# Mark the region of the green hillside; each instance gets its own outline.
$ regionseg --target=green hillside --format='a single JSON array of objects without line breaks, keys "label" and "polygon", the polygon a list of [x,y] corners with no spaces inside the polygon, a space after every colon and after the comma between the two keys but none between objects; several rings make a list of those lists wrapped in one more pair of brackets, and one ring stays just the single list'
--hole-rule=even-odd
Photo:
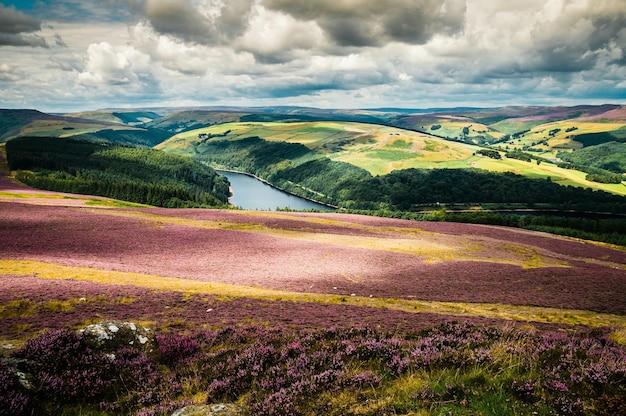
[{"label": "green hillside", "polygon": [[[304,145],[318,157],[323,156],[335,162],[343,162],[365,170],[374,175],[385,175],[393,171],[412,168],[423,169],[450,168],[476,168],[496,172],[510,172],[531,178],[548,179],[557,184],[592,188],[626,196],[626,187],[620,184],[606,184],[589,181],[585,172],[560,167],[556,164],[534,160],[528,161],[505,157],[506,151],[497,152],[501,158],[492,158],[480,154],[482,147],[446,140],[427,134],[385,126],[350,122],[251,123],[227,123],[179,133],[156,148],[193,156],[201,154],[206,158],[209,153],[206,146],[217,141],[231,141],[249,137],[258,137],[269,142],[281,142]],[[212,157],[211,162],[219,166],[231,168],[242,168]]]},{"label": "green hillside", "polygon": [[148,123],[162,117],[162,115],[154,111],[130,110],[119,109],[121,110],[105,110],[87,111],[75,113],[68,113],[66,116],[76,117],[108,123],[112,123],[132,125],[138,125]]},{"label": "green hillside", "polygon": [[45,137],[22,137],[6,142],[7,161],[11,170],[17,170],[16,178],[20,181],[36,188],[65,192],[103,196],[133,202],[166,207],[225,206],[229,195],[228,181],[206,166],[187,158],[149,149],[123,146],[109,143]]},{"label": "green hillside", "polygon": [[[35,110],[0,110],[0,143],[22,136],[43,137],[74,137],[87,140],[114,142],[124,144],[137,145],[145,147],[152,147],[170,137],[171,133],[158,129],[134,127],[120,123],[119,119],[114,118],[110,112],[98,112],[80,113],[86,117],[96,117],[94,118],[83,118],[72,116],[60,116],[43,113]],[[130,117],[148,116],[148,113],[140,112],[116,113],[117,115],[126,114]]]},{"label": "green hillside", "polygon": [[79,134],[65,137],[71,137],[79,140],[83,140],[107,142],[122,144],[145,147],[153,147],[166,140],[171,137],[171,133],[156,129],[105,129],[92,132]]},{"label": "green hillside", "polygon": [[558,154],[563,160],[577,165],[588,166],[596,168],[603,169],[616,173],[626,173],[626,143],[620,143],[611,141],[597,145],[588,147],[571,152],[565,152]]},{"label": "green hillside", "polygon": [[[564,208],[626,210],[623,197],[580,187],[583,183],[594,184],[585,179],[586,173],[562,168],[550,163],[540,163],[509,158],[501,159],[502,153],[462,143],[452,142],[423,134],[384,126],[345,122],[291,123],[228,123],[181,133],[158,145],[158,149],[191,157],[214,166],[239,170],[254,174],[296,194],[351,209],[386,210],[398,211],[419,209],[420,205],[437,203],[497,203],[530,205],[538,203]],[[595,188],[613,189],[618,193],[626,193],[622,184],[596,184]]]},{"label": "green hillside", "polygon": [[227,140],[234,140],[247,137],[259,137],[271,142],[299,143],[311,150],[332,160],[349,163],[364,169],[375,175],[388,173],[396,169],[404,169],[412,167],[437,167],[452,163],[462,162],[471,159],[477,148],[466,144],[447,141],[426,134],[378,125],[349,122],[299,122],[285,123],[271,122],[267,123],[252,122],[248,123],[228,123],[178,134],[159,147],[164,149],[181,148],[188,148],[196,143],[206,143],[209,139],[220,138]]}]

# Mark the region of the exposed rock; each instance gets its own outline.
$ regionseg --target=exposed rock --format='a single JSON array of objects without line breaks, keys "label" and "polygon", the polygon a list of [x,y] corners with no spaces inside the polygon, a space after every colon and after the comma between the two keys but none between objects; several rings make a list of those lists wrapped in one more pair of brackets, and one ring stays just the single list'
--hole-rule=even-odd
[{"label": "exposed rock", "polygon": [[105,321],[99,323],[90,325],[80,330],[86,337],[90,346],[104,352],[113,352],[123,347],[130,347],[138,349],[153,359],[159,360],[160,351],[157,345],[155,335],[149,328],[143,327],[130,322],[110,321]]},{"label": "exposed rock", "polygon": [[13,358],[8,358],[3,360],[8,369],[16,376],[17,380],[22,387],[27,390],[34,390],[33,379],[32,375],[24,372],[19,369],[21,367],[27,362],[26,360]]},{"label": "exposed rock", "polygon": [[174,412],[171,416],[244,416],[245,414],[244,408],[238,405],[225,403],[221,404],[201,405],[193,405],[187,406]]}]

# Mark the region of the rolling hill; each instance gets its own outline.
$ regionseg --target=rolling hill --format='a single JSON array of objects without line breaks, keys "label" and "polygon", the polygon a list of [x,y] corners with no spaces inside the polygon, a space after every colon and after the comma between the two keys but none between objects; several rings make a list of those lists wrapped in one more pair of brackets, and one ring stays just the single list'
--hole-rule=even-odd
[{"label": "rolling hill", "polygon": [[[626,343],[626,250],[615,246],[509,227],[389,218],[341,213],[265,212],[217,209],[180,209],[140,206],[95,196],[35,190],[14,181],[4,163],[5,150],[22,163],[53,179],[97,177],[91,184],[101,187],[103,175],[117,179],[136,171],[155,189],[169,179],[219,180],[203,163],[234,164],[304,190],[315,185],[335,198],[376,203],[387,209],[408,206],[424,198],[479,198],[490,195],[509,201],[524,196],[530,201],[607,202],[607,206],[625,204],[622,196],[558,185],[551,180],[452,167],[460,163],[483,163],[495,170],[513,166],[554,167],[553,163],[492,158],[499,151],[388,126],[350,121],[296,121],[271,112],[237,115],[238,121],[180,133],[156,147],[194,157],[195,161],[153,149],[118,144],[120,132],[143,130],[126,126],[148,118],[144,112],[129,112],[111,124],[78,120],[27,112],[1,123],[6,131],[36,131],[47,137],[12,137],[0,150],[0,414],[142,415],[213,409],[260,415],[507,414],[525,415],[584,414],[624,414]],[[623,238],[625,221],[603,225]],[[439,221],[450,211],[437,209],[427,214]],[[602,223],[589,219],[571,218],[592,228]],[[587,146],[578,152],[589,151],[612,143]],[[127,180],[135,195],[138,178]],[[68,170],[54,171],[63,160]],[[56,137],[65,130],[71,137]]]},{"label": "rolling hill", "polygon": [[[323,156],[333,161],[346,163],[363,169],[374,175],[384,175],[396,170],[415,168],[427,169],[446,168],[476,168],[496,172],[510,172],[531,178],[546,179],[559,184],[593,188],[626,196],[626,187],[620,184],[599,184],[586,179],[586,173],[561,167],[552,163],[539,163],[535,160],[527,161],[504,157],[505,152],[500,153],[501,158],[495,159],[480,154],[481,147],[449,140],[423,133],[380,125],[349,122],[299,122],[281,123],[239,122],[221,124],[180,133],[157,146],[158,149],[200,158],[202,153],[208,162],[211,158],[210,152],[202,148],[220,141],[236,142],[242,138],[257,137],[269,142],[279,142],[303,145],[312,152],[305,161]],[[234,168],[238,166],[222,163],[223,167]],[[218,160],[212,161],[219,164]]]},{"label": "rolling hill", "polygon": [[[49,115],[32,110],[1,110],[0,115],[0,129],[3,141],[22,135],[64,137],[153,147],[176,135],[159,149],[184,153],[191,148],[180,143],[181,138],[197,143],[198,135],[219,136],[230,130],[223,138],[228,140],[246,137],[259,137],[268,142],[304,145],[311,152],[302,162],[323,158],[363,169],[373,175],[384,175],[400,169],[474,168],[497,172],[510,172],[531,178],[544,179],[566,186],[586,187],[622,195],[626,195],[626,187],[619,183],[598,183],[599,178],[610,177],[606,182],[618,182],[623,168],[616,155],[607,153],[605,148],[598,145],[626,140],[626,110],[622,105],[566,107],[509,107],[490,109],[471,108],[419,110],[401,109],[333,110],[298,107],[216,107],[103,110],[61,116]],[[487,158],[485,148],[497,151]],[[584,148],[586,152],[579,156],[571,154]],[[196,157],[196,150],[187,153]],[[505,155],[511,152],[518,152],[509,157]],[[221,166],[237,167],[226,163]],[[563,160],[570,163],[559,165]]]},{"label": "rolling hill", "polygon": [[[606,246],[512,228],[448,223],[431,223],[332,213],[279,213],[224,210],[123,207],[98,198],[31,190],[0,176],[0,377],[0,403],[6,414],[82,414],[115,415],[168,414],[189,404],[235,403],[249,414],[282,415],[288,402],[293,415],[354,414],[369,416],[385,414],[516,414],[524,416],[562,414],[573,390],[578,408],[598,410],[598,414],[619,414],[623,401],[626,313],[626,252]],[[19,376],[38,388],[24,389]]]},{"label": "rolling hill", "polygon": [[[170,137],[170,133],[161,130],[129,126],[121,123],[119,119],[116,123],[113,118],[99,113],[94,119],[71,116],[64,116],[48,114],[33,110],[6,110],[0,109],[0,143],[19,137],[25,136],[48,137],[81,137],[85,139],[151,147]],[[95,113],[84,113],[85,116],[94,116]]]}]

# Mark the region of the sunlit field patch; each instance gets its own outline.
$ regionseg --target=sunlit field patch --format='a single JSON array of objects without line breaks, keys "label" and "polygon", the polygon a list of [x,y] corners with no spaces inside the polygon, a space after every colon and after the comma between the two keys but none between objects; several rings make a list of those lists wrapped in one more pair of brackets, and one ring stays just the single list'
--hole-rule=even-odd
[{"label": "sunlit field patch", "polygon": [[[225,296],[233,299],[242,298],[265,300],[275,302],[301,302],[311,304],[324,304],[349,305],[367,308],[378,308],[413,313],[424,313],[457,316],[471,316],[529,322],[598,326],[626,326],[626,317],[585,311],[501,304],[476,304],[464,302],[441,302],[364,297],[352,295],[344,296],[316,293],[302,293],[233,285],[220,284],[160,276],[107,271],[82,267],[72,267],[29,261],[0,261],[0,275],[13,276],[36,276],[40,279],[48,279],[75,280],[110,285],[131,285],[131,294],[134,287],[184,293],[183,303],[193,295],[202,295]],[[77,302],[74,298],[66,301],[50,300],[43,303],[42,308],[51,311],[70,311]],[[30,310],[32,305],[27,301],[10,300],[5,310]],[[118,304],[128,304],[137,302],[136,297],[127,295],[114,301]]]},{"label": "sunlit field patch", "polygon": [[221,284],[294,292],[392,299],[463,302],[564,308],[617,314],[626,313],[626,307],[620,294],[624,287],[626,252],[606,247],[551,235],[507,228],[448,223],[426,223],[350,215],[314,213],[260,213],[213,210],[125,209],[72,208],[5,203],[0,212],[0,237],[7,243],[0,247],[0,258],[12,261],[34,260],[50,264],[151,275]]}]

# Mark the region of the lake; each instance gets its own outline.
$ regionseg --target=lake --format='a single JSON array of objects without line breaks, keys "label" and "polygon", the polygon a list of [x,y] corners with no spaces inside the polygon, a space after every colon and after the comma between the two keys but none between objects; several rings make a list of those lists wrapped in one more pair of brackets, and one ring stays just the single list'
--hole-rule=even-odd
[{"label": "lake", "polygon": [[332,208],[285,192],[275,188],[265,183],[254,177],[242,173],[227,171],[217,170],[218,173],[226,176],[231,185],[232,196],[229,201],[233,205],[248,210],[272,210],[288,208],[295,210],[308,210],[312,209],[325,210],[333,210]]}]

